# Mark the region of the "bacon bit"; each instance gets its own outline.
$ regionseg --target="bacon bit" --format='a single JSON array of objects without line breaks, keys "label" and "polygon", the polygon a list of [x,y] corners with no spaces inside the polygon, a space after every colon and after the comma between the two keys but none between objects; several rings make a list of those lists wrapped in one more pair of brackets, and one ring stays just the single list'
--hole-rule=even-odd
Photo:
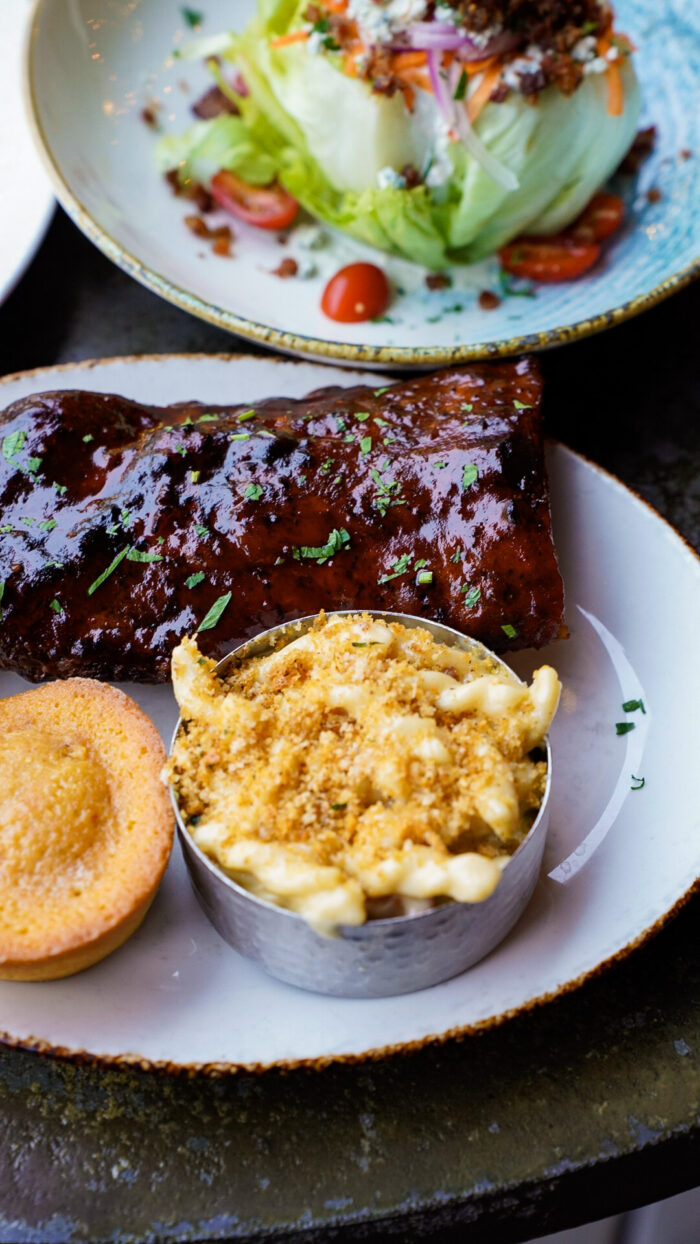
[{"label": "bacon bit", "polygon": [[485,311],[496,310],[501,304],[501,298],[491,290],[485,290],[480,292],[478,299],[478,303],[480,308]]},{"label": "bacon bit", "polygon": [[692,158],[693,152],[688,148],[683,148],[680,152],[680,158],[685,161]]},{"label": "bacon bit", "polygon": [[174,195],[179,196],[182,194],[182,188],[180,184],[177,169],[170,169],[164,174],[165,180],[170,187]]},{"label": "bacon bit", "polygon": [[392,97],[401,86],[398,80],[392,74],[383,74],[375,78],[372,84],[372,92],[378,94]]},{"label": "bacon bit", "polygon": [[224,115],[239,115],[239,110],[235,103],[224,93],[218,85],[214,85],[208,90],[192,105],[191,110],[195,116],[201,119],[208,120]]},{"label": "bacon bit", "polygon": [[405,183],[407,189],[412,189],[424,183],[421,175],[414,165],[410,164],[406,164],[400,171]]},{"label": "bacon bit", "polygon": [[148,126],[153,129],[157,129],[159,124],[156,107],[154,105],[144,106],[140,114],[141,120]]},{"label": "bacon bit", "polygon": [[501,78],[502,70],[499,65],[493,65],[484,71],[483,78],[476,88],[466,101],[466,110],[469,121],[473,124],[490,98],[493,91],[497,88]]},{"label": "bacon bit", "polygon": [[308,40],[310,32],[306,30],[297,30],[271,40],[270,45],[273,49],[281,48],[296,43]]},{"label": "bacon bit", "polygon": [[657,135],[656,126],[652,125],[638,132],[627,154],[623,159],[619,167],[618,172],[626,174],[636,174],[643,162],[654,148]]},{"label": "bacon bit", "polygon": [[425,278],[425,284],[427,288],[434,291],[449,288],[452,284],[452,279],[447,273],[428,273]]},{"label": "bacon bit", "polygon": [[653,204],[659,202],[662,197],[662,193],[660,189],[656,187],[651,187],[646,195],[648,202]]},{"label": "bacon bit", "polygon": [[225,225],[211,229],[202,218],[194,215],[185,217],[184,223],[195,236],[212,241],[212,250],[215,254],[228,257],[231,253],[231,247],[234,235],[230,227]]},{"label": "bacon bit", "polygon": [[296,276],[298,269],[297,261],[291,257],[284,258],[276,269],[270,270],[272,274],[284,279]]},{"label": "bacon bit", "polygon": [[413,112],[415,101],[415,92],[412,86],[406,82],[401,85],[401,91],[405,108],[409,114]]}]

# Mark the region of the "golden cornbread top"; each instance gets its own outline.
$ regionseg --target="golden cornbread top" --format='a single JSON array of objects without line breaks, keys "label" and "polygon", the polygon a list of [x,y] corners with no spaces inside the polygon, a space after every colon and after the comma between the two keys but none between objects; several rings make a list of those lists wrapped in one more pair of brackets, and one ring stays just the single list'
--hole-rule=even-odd
[{"label": "golden cornbread top", "polygon": [[9,883],[21,887],[27,882],[34,888],[51,888],[79,881],[87,867],[96,867],[95,854],[102,850],[111,836],[112,804],[108,780],[102,764],[85,741],[67,740],[34,725],[0,734],[0,840],[2,844],[0,870]]},{"label": "golden cornbread top", "polygon": [[183,818],[195,842],[235,879],[258,894],[299,912],[313,924],[360,923],[366,918],[365,899],[397,894],[414,900],[444,895],[462,901],[480,901],[495,889],[504,862],[525,836],[540,805],[546,780],[546,763],[528,755],[542,743],[558,703],[559,681],[549,666],[536,671],[531,689],[479,649],[467,652],[436,642],[428,631],[363,615],[319,617],[311,630],[269,654],[241,661],[221,680],[192,640],[185,640],[173,653],[173,684],[185,726],[178,734],[167,768]]},{"label": "golden cornbread top", "polygon": [[159,776],[165,756],[162,744],[152,723],[122,691],[89,679],[78,678],[46,684],[0,701],[0,977],[55,975],[92,962],[90,948],[106,940],[118,945],[118,930],[150,899],[166,865],[172,841],[172,814]]}]

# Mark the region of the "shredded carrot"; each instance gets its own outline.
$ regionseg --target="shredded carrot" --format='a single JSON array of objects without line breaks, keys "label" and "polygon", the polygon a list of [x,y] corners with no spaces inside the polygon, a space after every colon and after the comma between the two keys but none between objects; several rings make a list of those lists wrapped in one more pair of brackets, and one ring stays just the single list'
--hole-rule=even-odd
[{"label": "shredded carrot", "polygon": [[323,0],[324,7],[329,11],[333,13],[344,13],[347,8],[347,0]]},{"label": "shredded carrot", "polygon": [[[610,116],[621,116],[624,111],[624,90],[619,62],[614,61],[609,63],[607,71],[608,90],[607,111]],[[605,57],[611,46],[611,40],[606,36],[599,39],[597,48],[599,56]]]},{"label": "shredded carrot", "polygon": [[404,80],[414,86],[431,93],[433,89],[431,81],[428,72],[418,67],[405,70],[402,75]]},{"label": "shredded carrot", "polygon": [[402,93],[404,104],[409,113],[413,112],[415,101],[415,92],[412,86],[407,83],[403,83],[400,88]]},{"label": "shredded carrot", "polygon": [[466,101],[466,110],[469,121],[473,124],[479,115],[500,80],[502,71],[500,65],[493,65],[485,70],[481,81]]},{"label": "shredded carrot", "polygon": [[488,57],[478,61],[467,62],[462,65],[468,77],[472,77],[486,69],[494,63],[495,57]]},{"label": "shredded carrot", "polygon": [[427,56],[425,51],[410,51],[395,54],[392,59],[391,64],[392,71],[401,77],[404,70],[426,65]]},{"label": "shredded carrot", "polygon": [[357,53],[350,53],[345,59],[343,69],[344,73],[348,76],[357,78],[358,74],[356,59]]},{"label": "shredded carrot", "polygon": [[299,42],[307,40],[310,32],[307,30],[297,30],[279,37],[275,39],[271,40],[270,46],[275,49],[287,46]]}]

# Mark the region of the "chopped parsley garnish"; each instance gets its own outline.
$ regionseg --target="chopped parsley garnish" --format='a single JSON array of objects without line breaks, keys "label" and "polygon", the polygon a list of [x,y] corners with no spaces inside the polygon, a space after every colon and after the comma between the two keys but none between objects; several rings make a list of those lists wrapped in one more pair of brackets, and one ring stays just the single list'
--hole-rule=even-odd
[{"label": "chopped parsley garnish", "polygon": [[52,486],[60,496],[66,493],[67,487],[66,485],[59,485],[55,480],[52,485]]},{"label": "chopped parsley garnish", "polygon": [[407,573],[409,569],[412,556],[410,553],[404,553],[392,566],[392,573],[381,576],[378,580],[378,584],[382,584],[401,576]]},{"label": "chopped parsley garnish", "polygon": [[465,70],[462,70],[461,74],[456,87],[453,98],[458,101],[464,100],[467,84],[467,75]]},{"label": "chopped parsley garnish", "polygon": [[372,499],[372,505],[379,510],[383,518],[391,506],[403,505],[407,502],[401,497],[400,492],[401,487],[400,482],[392,479],[383,480],[381,474],[376,468],[372,468],[370,473],[378,491]]},{"label": "chopped parsley garnish", "polygon": [[194,529],[196,533],[202,537],[207,537],[211,534],[209,529],[207,527],[200,524],[194,524]]},{"label": "chopped parsley garnish", "polygon": [[437,461],[432,464],[434,469],[443,469],[447,467],[448,463],[444,461]]},{"label": "chopped parsley garnish", "polygon": [[636,777],[635,775],[631,775],[632,781],[637,784],[633,785],[629,788],[634,791],[643,789],[645,785],[645,777]]},{"label": "chopped parsley garnish", "polygon": [[38,524],[39,528],[46,531],[50,531],[54,529],[57,524],[55,519],[51,518],[52,519],[43,520]]},{"label": "chopped parsley garnish", "polygon": [[387,386],[374,391],[374,396],[380,396],[389,391],[389,387]]},{"label": "chopped parsley garnish", "polygon": [[328,559],[350,545],[350,536],[345,528],[334,529],[330,532],[326,542],[323,546],[302,546],[293,550],[293,555],[296,560],[305,559],[315,560],[320,565],[324,564]]},{"label": "chopped parsley garnish", "polygon": [[516,638],[518,633],[516,628],[512,624],[508,623],[503,625],[502,623],[501,628],[506,636],[510,639]]},{"label": "chopped parsley garnish", "polygon": [[625,735],[635,729],[635,723],[631,722],[615,722],[616,735],[621,736]]},{"label": "chopped parsley garnish", "polygon": [[461,488],[463,492],[478,479],[478,469],[475,464],[469,463],[464,466],[462,474]]},{"label": "chopped parsley garnish", "polygon": [[34,526],[35,522],[36,522],[35,518],[28,516],[21,516],[20,521],[24,523],[29,527]]},{"label": "chopped parsley garnish", "polygon": [[[459,590],[465,596],[464,603],[467,608],[471,608],[481,599],[481,588],[472,586],[466,584]],[[515,635],[514,630],[512,635]],[[510,629],[513,630],[512,626]]]},{"label": "chopped parsley garnish", "polygon": [[367,421],[370,417],[370,412],[354,412],[354,418],[361,422]]},{"label": "chopped parsley garnish", "polygon": [[182,7],[181,12],[184,20],[191,29],[194,29],[202,25],[204,18],[201,12],[188,7]]},{"label": "chopped parsley garnish", "polygon": [[252,483],[247,486],[243,495],[245,500],[258,501],[263,495],[263,488],[258,484]]},{"label": "chopped parsley garnish", "polygon": [[354,442],[355,436],[351,433],[347,433],[343,438],[343,443],[350,443]]},{"label": "chopped parsley garnish", "polygon": [[593,34],[597,29],[597,22],[590,20],[586,20],[581,27],[580,32],[582,36]]},{"label": "chopped parsley garnish", "polygon": [[506,297],[524,297],[533,298],[536,296],[534,291],[531,286],[515,286],[512,281],[508,273],[501,269],[498,275],[499,284],[502,294]]},{"label": "chopped parsley garnish", "polygon": [[205,630],[211,629],[216,626],[226,608],[231,600],[232,592],[229,591],[217,599],[208,611],[198,629],[198,633]]},{"label": "chopped parsley garnish", "polygon": [[378,416],[373,417],[373,421],[377,426],[382,427],[388,426],[388,421]]},{"label": "chopped parsley garnish", "polygon": [[190,589],[196,586],[206,578],[205,573],[200,571],[201,572],[196,572],[189,576],[185,581],[185,586]]},{"label": "chopped parsley garnish", "polygon": [[91,442],[94,438],[92,434],[87,434],[82,438],[83,442],[83,443],[87,443]]},{"label": "chopped parsley garnish", "polygon": [[346,801],[341,803],[333,803],[330,808],[335,811],[342,810],[348,807]]},{"label": "chopped parsley garnish", "polygon": [[622,705],[622,710],[627,713],[641,710],[642,714],[646,714],[644,703],[641,699],[626,700]]},{"label": "chopped parsley garnish", "polygon": [[364,648],[370,646],[378,646],[380,641],[353,641],[351,646],[358,648]]},{"label": "chopped parsley garnish", "polygon": [[50,603],[50,607],[54,612],[59,613],[63,613],[64,611],[63,607],[57,599],[53,599]]},{"label": "chopped parsley garnish", "polygon": [[4,524],[0,529],[0,533],[4,534],[11,532],[13,528],[12,524]]},{"label": "chopped parsley garnish", "polygon": [[325,474],[329,473],[333,465],[334,460],[331,456],[322,463],[319,469],[321,473]]},{"label": "chopped parsley garnish", "polygon": [[217,414],[211,413],[204,413],[197,419],[197,423],[206,422],[217,421],[221,417]]},{"label": "chopped parsley garnish", "polygon": [[36,474],[41,464],[42,459],[39,457],[32,457],[28,460],[27,467],[27,471],[31,474]]},{"label": "chopped parsley garnish", "polygon": [[176,451],[182,456],[186,456],[187,452],[186,448],[183,444],[179,443],[176,447]]},{"label": "chopped parsley garnish", "polygon": [[243,441],[247,440],[251,438],[250,433],[244,432],[242,433],[232,433],[230,436],[230,440],[235,441]]},{"label": "chopped parsley garnish", "polygon": [[131,548],[127,554],[127,560],[138,563],[149,563],[158,562],[163,560],[163,556],[154,552],[141,551],[135,548]]},{"label": "chopped parsley garnish", "polygon": [[513,404],[514,408],[517,410],[532,409],[532,404],[527,404],[523,403],[517,399],[514,399]]},{"label": "chopped parsley garnish", "polygon": [[241,413],[236,416],[238,422],[243,422],[251,420],[249,419],[255,418],[255,411],[252,409],[250,409]]},{"label": "chopped parsley garnish", "polygon": [[3,456],[8,462],[12,462],[13,459],[23,446],[26,439],[26,433],[22,430],[18,430],[4,437],[2,444],[2,452]]},{"label": "chopped parsley garnish", "polygon": [[473,410],[473,403],[462,403],[461,410],[468,412],[466,413],[471,413]]},{"label": "chopped parsley garnish", "polygon": [[0,581],[0,619],[3,614],[2,606],[1,608],[1,603],[3,599],[5,588],[5,581]]},{"label": "chopped parsley garnish", "polygon": [[336,416],[335,419],[336,429],[339,433],[345,431],[346,427],[346,422],[344,418],[340,416]]},{"label": "chopped parsley garnish", "polygon": [[459,563],[462,559],[463,554],[461,549],[459,549],[451,556],[450,561],[454,563]]},{"label": "chopped parsley garnish", "polygon": [[117,554],[109,565],[90,586],[87,593],[89,596],[93,594],[113,572],[124,558],[126,557],[129,551],[129,546],[124,546],[124,548]]},{"label": "chopped parsley garnish", "polygon": [[432,571],[428,570],[420,570],[417,576],[417,586],[428,586],[432,584],[434,576]]},{"label": "chopped parsley garnish", "polygon": [[189,474],[190,482],[193,484],[198,484],[200,477],[200,470],[190,470]]},{"label": "chopped parsley garnish", "polygon": [[372,440],[371,436],[367,436],[362,438],[360,442],[360,447],[361,455],[366,455],[371,452],[372,446]]},{"label": "chopped parsley garnish", "polygon": [[415,562],[414,566],[414,570],[418,570],[428,565],[427,559],[420,559]]}]

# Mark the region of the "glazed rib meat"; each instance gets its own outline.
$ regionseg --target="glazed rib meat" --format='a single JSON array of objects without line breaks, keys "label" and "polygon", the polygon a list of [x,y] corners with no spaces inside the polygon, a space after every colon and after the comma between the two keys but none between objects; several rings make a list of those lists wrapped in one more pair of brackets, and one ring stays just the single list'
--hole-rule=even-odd
[{"label": "glazed rib meat", "polygon": [[0,581],[3,585],[0,666],[34,679],[74,675],[154,682],[168,679],[171,650],[182,635],[198,630],[203,651],[216,657],[266,627],[325,608],[378,608],[428,616],[475,636],[497,650],[545,644],[563,633],[563,590],[551,537],[540,418],[541,381],[534,361],[526,359],[442,372],[385,387],[325,388],[300,399],[271,398],[254,405],[210,406],[190,401],[160,409],[116,396],[77,391],[44,393],[18,401],[0,416]]}]

